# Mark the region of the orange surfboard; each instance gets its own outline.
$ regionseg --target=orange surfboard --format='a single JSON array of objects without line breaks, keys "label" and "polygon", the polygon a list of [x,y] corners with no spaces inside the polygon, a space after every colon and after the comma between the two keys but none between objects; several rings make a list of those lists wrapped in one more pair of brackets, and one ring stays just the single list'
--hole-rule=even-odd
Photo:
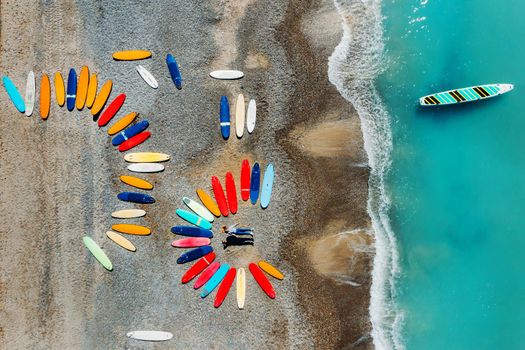
[{"label": "orange surfboard", "polygon": [[123,233],[137,235],[149,235],[152,231],[148,228],[143,226],[132,224],[116,224],[112,225],[112,230]]},{"label": "orange surfboard", "polygon": [[112,81],[108,80],[102,87],[95,99],[95,100],[91,109],[91,113],[93,116],[98,114],[103,108],[107,100],[108,99],[112,89]]},{"label": "orange surfboard", "polygon": [[97,92],[98,83],[96,74],[92,74],[89,80],[89,82],[86,99],[85,105],[87,108],[91,108],[95,100]]},{"label": "orange surfboard", "polygon": [[56,98],[58,105],[62,107],[65,103],[65,86],[63,78],[60,72],[56,72],[54,80],[55,84],[55,90]]},{"label": "orange surfboard", "polygon": [[87,66],[83,66],[81,69],[79,78],[77,86],[76,99],[76,106],[77,110],[81,110],[84,108],[86,100],[89,82],[89,69]]},{"label": "orange surfboard", "polygon": [[221,215],[219,208],[215,202],[211,197],[211,196],[201,189],[197,189],[197,194],[204,205],[211,213],[217,217]]},{"label": "orange surfboard", "polygon": [[41,81],[40,94],[40,110],[41,118],[44,120],[48,118],[49,114],[50,106],[51,90],[49,77],[45,74],[43,74],[42,77]]},{"label": "orange surfboard", "polygon": [[153,185],[147,181],[137,177],[131,176],[123,175],[119,177],[121,181],[126,184],[137,188],[142,189],[148,190],[153,189]]},{"label": "orange surfboard", "polygon": [[120,119],[108,129],[107,133],[110,135],[113,135],[121,131],[134,121],[135,119],[138,115],[139,114],[135,112],[131,112]]}]

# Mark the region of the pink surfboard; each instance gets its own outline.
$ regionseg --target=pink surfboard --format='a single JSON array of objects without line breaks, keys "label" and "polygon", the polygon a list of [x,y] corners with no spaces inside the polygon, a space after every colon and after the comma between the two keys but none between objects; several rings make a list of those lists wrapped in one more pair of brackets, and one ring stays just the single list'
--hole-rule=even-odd
[{"label": "pink surfboard", "polygon": [[206,245],[210,245],[211,240],[209,238],[201,237],[193,237],[189,238],[186,238],[173,241],[171,245],[178,248],[183,248],[198,247]]}]

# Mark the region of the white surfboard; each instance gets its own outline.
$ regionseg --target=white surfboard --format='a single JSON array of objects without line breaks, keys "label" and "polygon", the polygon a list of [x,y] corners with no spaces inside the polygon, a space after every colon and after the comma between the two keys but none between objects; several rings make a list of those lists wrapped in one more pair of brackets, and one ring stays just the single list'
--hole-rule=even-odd
[{"label": "white surfboard", "polygon": [[237,270],[236,283],[236,292],[238,307],[240,309],[244,309],[245,299],[246,285],[245,276],[245,272],[244,268],[240,268]]},{"label": "white surfboard", "polygon": [[245,124],[245,110],[246,112],[244,98],[243,94],[239,94],[237,98],[236,107],[235,122],[236,134],[238,138],[241,138],[243,135]]},{"label": "white surfboard", "polygon": [[34,108],[36,90],[35,92],[35,79],[34,72],[30,71],[28,74],[26,86],[25,103],[25,112],[26,116],[31,116],[33,112]]},{"label": "white surfboard", "polygon": [[206,220],[210,222],[214,222],[214,217],[212,213],[206,208],[202,205],[195,201],[187,197],[183,197],[183,201],[193,212]]},{"label": "white surfboard", "polygon": [[126,333],[128,337],[133,339],[145,341],[166,341],[172,339],[173,335],[172,333],[161,331],[133,331]]},{"label": "white surfboard", "polygon": [[249,102],[247,112],[246,122],[247,126],[247,131],[251,134],[253,131],[255,127],[256,119],[256,103],[254,99],[251,99]]},{"label": "white surfboard", "polygon": [[146,215],[146,211],[145,211],[141,209],[125,209],[123,210],[115,211],[110,215],[114,218],[122,219],[135,218],[142,217]]},{"label": "white surfboard", "polygon": [[158,88],[158,83],[156,79],[154,77],[147,69],[140,65],[139,64],[136,68],[139,74],[148,85],[153,88],[156,89]]},{"label": "white surfboard", "polygon": [[126,168],[130,171],[140,173],[151,173],[160,172],[164,170],[165,169],[164,165],[156,163],[133,163],[135,164],[131,164]]},{"label": "white surfboard", "polygon": [[244,74],[242,71],[234,70],[217,70],[210,73],[209,74],[210,76],[215,79],[226,80],[234,80],[243,78]]}]

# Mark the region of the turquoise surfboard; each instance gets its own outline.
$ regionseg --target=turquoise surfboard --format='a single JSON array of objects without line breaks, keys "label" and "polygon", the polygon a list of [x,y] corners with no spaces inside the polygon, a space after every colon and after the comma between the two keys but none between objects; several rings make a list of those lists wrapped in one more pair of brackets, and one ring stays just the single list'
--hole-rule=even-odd
[{"label": "turquoise surfboard", "polygon": [[191,212],[181,209],[177,209],[176,212],[177,215],[188,222],[195,225],[208,230],[212,228],[212,224],[201,217]]},{"label": "turquoise surfboard", "polygon": [[231,267],[227,264],[225,264],[220,266],[220,267],[211,278],[204,286],[200,296],[204,298],[211,293],[224,278]]},{"label": "turquoise surfboard", "polygon": [[24,113],[25,111],[25,104],[22,97],[14,84],[10,79],[9,77],[5,76],[3,76],[3,82],[5,89],[13,103],[19,112]]},{"label": "turquoise surfboard", "polygon": [[269,164],[266,169],[265,174],[264,172],[263,182],[261,190],[260,204],[263,209],[267,208],[269,204],[271,197],[272,190],[274,178],[274,169],[273,164]]}]

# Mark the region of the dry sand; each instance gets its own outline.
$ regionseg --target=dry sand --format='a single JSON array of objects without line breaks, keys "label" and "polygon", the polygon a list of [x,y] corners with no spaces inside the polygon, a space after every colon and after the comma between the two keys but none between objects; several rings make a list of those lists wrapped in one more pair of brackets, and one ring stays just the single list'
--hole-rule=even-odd
[{"label": "dry sand", "polygon": [[[164,152],[173,155],[164,173],[146,176],[157,187],[151,192],[158,202],[145,207],[147,217],[133,221],[153,228],[151,237],[129,237],[139,247],[136,253],[127,252],[105,238],[105,232],[114,222],[109,213],[128,206],[116,199],[118,192],[130,189],[118,182],[118,175],[127,173],[122,155],[112,147],[106,133],[96,126],[87,110],[70,112],[53,102],[49,120],[40,121],[38,106],[31,118],[18,114],[4,92],[0,93],[0,166],[1,192],[0,347],[6,349],[114,349],[124,348],[307,349],[370,348],[368,310],[370,278],[371,238],[366,207],[368,175],[357,115],[327,80],[327,59],[340,38],[338,17],[330,1],[259,2],[113,1],[45,1],[35,5],[32,0],[1,2],[1,68],[24,93],[28,70],[35,70],[38,84],[42,73],[52,75],[59,69],[66,77],[69,68],[87,65],[103,80],[114,79],[113,97],[122,92],[128,96],[120,115],[135,110],[151,122],[152,138],[135,150]],[[237,178],[243,158],[266,165],[273,161],[277,173],[271,205],[266,211],[242,202],[237,216],[218,220],[214,227],[239,222],[256,228],[256,246],[222,250],[218,231],[212,243],[220,261],[239,268],[262,257],[283,270],[285,280],[273,282],[278,298],[268,300],[249,275],[246,309],[239,311],[231,294],[220,309],[213,309],[212,296],[202,301],[190,285],[180,285],[180,277],[188,266],[177,265],[170,226],[184,223],[175,214],[183,196],[195,197],[198,186],[210,190],[210,177],[231,170]],[[233,102],[239,92],[258,101],[256,132],[239,139],[222,140],[218,127],[218,101],[223,93]],[[134,47],[154,51],[153,58],[141,63],[158,78],[159,90],[149,88],[135,71],[136,63],[111,61],[111,52]],[[174,340],[160,344],[149,344],[126,339],[125,332],[138,329],[155,329],[173,332]],[[84,234],[93,237],[113,260],[114,271],[106,272],[81,245]],[[228,82],[210,80],[206,73],[225,64],[245,72],[244,80]],[[184,89],[178,92],[171,82],[164,61],[169,51],[177,57],[184,80]]]}]

